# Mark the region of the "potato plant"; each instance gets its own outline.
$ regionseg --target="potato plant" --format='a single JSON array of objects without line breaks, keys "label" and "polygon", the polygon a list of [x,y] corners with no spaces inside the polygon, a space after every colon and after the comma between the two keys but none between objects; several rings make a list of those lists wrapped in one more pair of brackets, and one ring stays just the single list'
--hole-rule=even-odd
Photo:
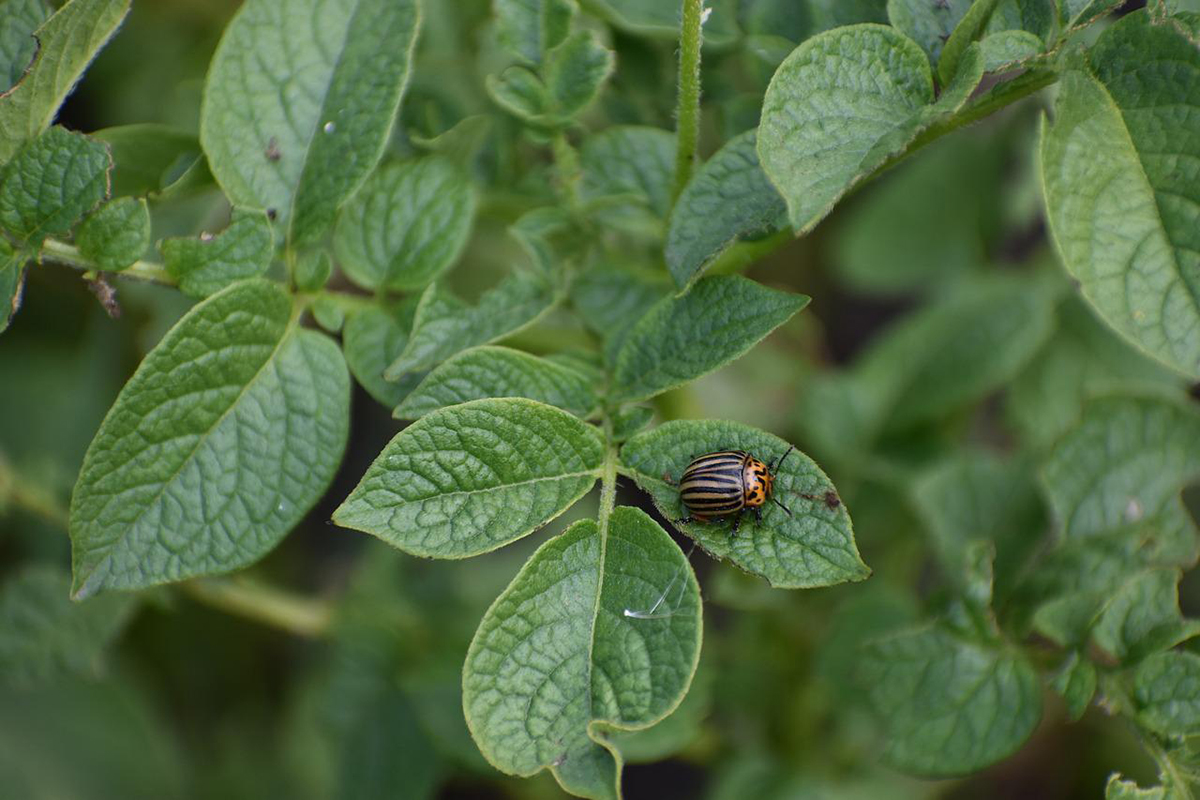
[{"label": "potato plant", "polygon": [[[955,786],[969,797],[1014,774],[1042,795],[1190,798],[1200,789],[1200,662],[1187,573],[1200,555],[1187,487],[1200,473],[1200,412],[1188,387],[1200,378],[1200,10],[1188,0],[470,0],[284,0],[131,8],[131,0],[0,0],[0,331],[0,724],[0,783],[23,797],[556,797],[936,796]],[[737,449],[773,465],[790,447],[762,512],[689,519],[677,482],[695,456]],[[1093,755],[1074,773],[1063,765],[1083,748]]]}]

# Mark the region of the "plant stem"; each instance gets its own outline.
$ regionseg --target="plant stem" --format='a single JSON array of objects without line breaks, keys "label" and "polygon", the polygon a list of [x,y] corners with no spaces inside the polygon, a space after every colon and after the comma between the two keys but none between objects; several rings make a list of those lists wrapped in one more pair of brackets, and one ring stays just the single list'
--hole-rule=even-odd
[{"label": "plant stem", "polygon": [[271,626],[299,636],[318,639],[327,633],[333,615],[329,605],[322,601],[298,595],[243,578],[201,578],[180,583],[179,589],[193,598],[217,609]]},{"label": "plant stem", "polygon": [[582,181],[582,169],[577,151],[571,144],[563,131],[559,130],[554,135],[552,142],[552,150],[556,170],[564,191],[564,199],[572,213],[578,214],[582,206],[580,191],[580,185]]},{"label": "plant stem", "polygon": [[704,0],[682,0],[677,118],[677,144],[675,172],[672,193],[672,203],[676,199],[690,180],[695,164],[699,131],[700,105],[700,67],[702,36],[702,20],[704,13]]},{"label": "plant stem", "polygon": [[47,239],[42,246],[41,258],[88,271],[101,271],[105,273],[175,287],[176,281],[165,269],[162,265],[154,262],[139,260],[123,270],[116,272],[102,270],[93,262],[82,255],[76,246],[53,239]]},{"label": "plant stem", "polygon": [[601,495],[599,504],[598,523],[602,535],[606,535],[608,521],[615,505],[616,482],[617,472],[617,448],[612,439],[612,429],[611,414],[606,412],[603,417],[603,428],[606,447],[606,454],[601,477]]}]

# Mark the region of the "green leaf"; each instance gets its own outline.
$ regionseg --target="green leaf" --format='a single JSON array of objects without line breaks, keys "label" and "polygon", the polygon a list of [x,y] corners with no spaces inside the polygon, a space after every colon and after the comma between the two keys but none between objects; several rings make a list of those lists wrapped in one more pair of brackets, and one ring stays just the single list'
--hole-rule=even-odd
[{"label": "green leaf", "polygon": [[889,328],[852,364],[851,369],[813,382],[802,397],[799,418],[809,437],[822,454],[842,454],[864,449],[884,432],[909,430],[970,405],[1004,386],[1028,363],[1052,330],[1053,293],[1044,288],[1032,288],[1028,279],[986,279],[949,292]]},{"label": "green leaf", "polygon": [[74,87],[88,65],[115,32],[129,10],[131,0],[69,0],[36,31],[38,46],[33,62],[20,80],[7,92],[0,94],[0,165],[8,161],[22,145],[44,131],[55,116],[61,103]]},{"label": "green leaf", "polygon": [[436,278],[457,260],[467,242],[474,214],[475,200],[468,178],[454,163],[435,156],[414,161],[389,165],[377,171],[347,205],[339,217],[334,238],[335,250],[343,271],[356,284],[367,289],[409,290],[422,288]]},{"label": "green leaf", "polygon": [[[469,649],[463,673],[464,710],[474,738],[488,761],[505,773],[528,776],[549,767],[561,785],[574,795],[597,798],[619,798],[622,758],[604,734],[612,730],[635,730],[649,727],[674,711],[687,691],[698,662],[701,634],[700,591],[689,564],[667,534],[643,512],[629,507],[615,508],[604,530],[593,520],[582,520],[538,549],[484,616]],[[667,599],[655,618],[637,618],[629,613],[653,608],[663,594]]]},{"label": "green leaf", "polygon": [[22,148],[0,174],[0,224],[19,240],[38,247],[47,236],[68,233],[75,223],[105,199],[109,190],[108,179],[111,162],[107,149],[103,144],[56,126],[46,131]]},{"label": "green leaf", "polygon": [[1161,786],[1144,789],[1140,788],[1135,782],[1123,780],[1120,773],[1114,773],[1109,776],[1105,789],[1105,800],[1171,800],[1167,793],[1167,789]]},{"label": "green leaf", "polygon": [[0,679],[11,685],[27,686],[51,683],[67,674],[95,675],[102,661],[103,652],[126,625],[136,605],[136,599],[126,594],[99,598],[79,604],[70,601],[70,576],[57,568],[39,565],[28,565],[7,579],[0,590]]},{"label": "green leaf", "polygon": [[1005,168],[1004,149],[996,140],[973,137],[946,137],[910,158],[863,190],[861,196],[832,222],[832,259],[839,278],[854,290],[874,294],[929,293],[982,266],[992,221],[1000,214],[996,199],[1001,196]]},{"label": "green leaf", "polygon": [[671,207],[671,184],[674,176],[675,136],[670,131],[644,126],[613,126],[586,139],[581,147],[580,161],[583,172],[582,196],[588,201],[597,201],[604,198],[623,198],[627,206],[606,210],[606,214],[631,214],[639,209],[643,215],[647,209],[658,219],[665,220]]},{"label": "green leaf", "polygon": [[[1064,538],[1079,539],[1096,536],[1173,511],[1181,511],[1180,489],[1200,472],[1200,412],[1189,403],[1151,395],[1103,397],[1088,404],[1081,422],[1056,445],[1043,468],[1042,477],[1046,493]],[[1197,556],[1193,524],[1186,523],[1193,533],[1182,551],[1172,554],[1179,564],[1192,564]]]},{"label": "green leaf", "polygon": [[274,250],[274,240],[271,224],[265,212],[234,208],[227,228],[215,235],[205,233],[198,237],[183,237],[166,239],[160,243],[167,272],[177,280],[181,291],[195,297],[204,297],[215,293],[239,280],[261,276],[269,269]]},{"label": "green leaf", "polygon": [[995,543],[996,559],[994,569],[998,595],[1004,597],[1035,546],[1039,544],[1046,531],[1046,516],[1029,464],[1020,459],[1004,460],[988,453],[964,450],[918,475],[911,488],[912,501],[923,521],[944,575],[952,581],[958,580],[971,543],[979,540]]},{"label": "green leaf", "polygon": [[598,264],[592,266],[574,279],[571,286],[571,301],[586,326],[604,340],[604,353],[606,361],[614,363],[622,345],[637,321],[668,295],[671,283],[661,271],[637,270],[606,264]]},{"label": "green leaf", "polygon": [[[726,520],[678,525],[716,558],[727,558],[743,570],[762,576],[777,588],[809,588],[865,579],[871,573],[858,556],[850,518],[830,480],[810,458],[796,450],[777,468],[773,495],[791,509],[791,516],[771,503],[764,507],[762,524],[751,517],[743,519],[738,534],[732,537]],[[730,449],[746,450],[768,464],[783,456],[789,446],[784,440],[754,428],[729,421],[709,420],[701,421],[671,421],[635,436],[621,448],[621,461],[641,488],[651,494],[660,512],[671,521],[686,516],[676,483],[693,458],[705,453]]]},{"label": "green leaf", "polygon": [[1091,632],[1094,643],[1121,663],[1132,663],[1151,652],[1171,647],[1200,632],[1197,622],[1184,620],[1181,615],[1178,602],[1179,571],[1159,569],[1136,573],[1108,598]]},{"label": "green leaf", "polygon": [[409,338],[404,350],[387,368],[383,377],[394,380],[410,372],[428,370],[458,352],[477,345],[490,343],[510,335],[532,324],[559,302],[559,296],[538,277],[522,273],[516,273],[507,277],[499,284],[483,294],[475,306],[468,306],[437,283],[431,284],[421,296]]},{"label": "green leaf", "polygon": [[579,31],[571,35],[547,54],[543,70],[546,88],[554,115],[564,121],[577,116],[594,100],[604,82],[612,72],[615,61],[614,53],[603,46],[593,31]]},{"label": "green leaf", "polygon": [[[679,35],[681,4],[671,2],[646,2],[642,0],[583,0],[585,10],[602,18],[619,28],[639,35],[678,40]],[[711,0],[704,5],[713,10],[703,27],[704,41],[720,45],[731,41],[738,33],[736,0]],[[842,4],[846,0],[836,0]]]},{"label": "green leaf", "polygon": [[298,290],[305,292],[317,292],[327,284],[332,274],[333,267],[332,260],[327,251],[323,250],[315,250],[303,254],[297,259],[293,269],[293,279]]},{"label": "green leaf", "polygon": [[624,409],[613,415],[611,436],[613,441],[624,442],[647,427],[653,418],[654,410],[647,406],[632,406]]},{"label": "green leaf", "polygon": [[20,306],[24,287],[24,268],[27,258],[26,254],[13,248],[4,238],[0,237],[0,334],[7,329]]},{"label": "green leaf", "polygon": [[949,0],[943,3],[930,0],[888,0],[887,7],[890,24],[919,44],[926,53],[931,64],[938,64],[943,47],[972,4],[972,0]]},{"label": "green leaf", "polygon": [[1053,125],[1043,126],[1040,157],[1050,229],[1066,269],[1079,280],[1083,294],[1109,324],[1152,356],[1193,378],[1200,376],[1200,144],[1200,114],[1189,111],[1200,107],[1200,50],[1174,23],[1157,23],[1144,11],[1127,15],[1105,32],[1090,51],[1086,69],[1068,70],[1062,77]]},{"label": "green leaf", "polygon": [[96,264],[99,269],[118,271],[130,266],[143,255],[149,246],[151,234],[149,210],[145,200],[131,197],[121,197],[102,205],[81,224],[76,235],[76,243],[82,255]]},{"label": "green leaf", "polygon": [[533,264],[542,275],[553,275],[580,238],[578,229],[569,210],[558,206],[549,206],[535,209],[524,214],[508,227],[509,233],[529,255]]},{"label": "green leaf", "polygon": [[984,70],[989,73],[1007,71],[1020,66],[1022,62],[1040,55],[1046,49],[1043,41],[1030,32],[1019,30],[1005,30],[989,35],[980,42],[981,51],[984,63]]},{"label": "green leaf", "polygon": [[1086,711],[1095,694],[1098,679],[1096,667],[1077,651],[1072,651],[1063,665],[1050,681],[1050,686],[1061,695],[1066,705],[1068,718],[1072,722],[1078,721]]},{"label": "green leaf", "polygon": [[687,288],[714,259],[739,240],[761,238],[786,225],[786,206],[761,169],[756,150],[756,131],[749,131],[729,141],[700,168],[681,194],[671,215],[665,251],[666,261],[677,286]]},{"label": "green leaf", "polygon": [[463,351],[433,369],[396,409],[394,416],[403,419],[416,419],[437,409],[477,399],[492,397],[523,397],[561,408],[581,417],[586,417],[597,409],[598,401],[588,376],[570,368],[512,349],[493,346],[480,346]]},{"label": "green leaf", "polygon": [[1041,686],[1035,669],[1019,651],[990,648],[958,639],[935,627],[928,627],[873,642],[864,648],[858,677],[870,703],[883,720],[888,734],[884,757],[901,770],[924,776],[950,776],[968,773],[997,762],[1012,754],[1031,736],[1041,717]]},{"label": "green leaf", "polygon": [[320,294],[313,300],[311,311],[314,321],[323,329],[332,334],[341,333],[346,320],[346,310],[339,301],[326,294]]},{"label": "green leaf", "polygon": [[622,402],[642,400],[691,381],[736,359],[807,305],[809,297],[770,289],[741,276],[710,276],[699,281],[685,295],[664,299],[645,314],[627,335],[616,358],[613,397]]},{"label": "green leaf", "polygon": [[1082,299],[1071,295],[1058,309],[1057,330],[1038,355],[1010,386],[1007,395],[1007,410],[1027,443],[1041,448],[1052,445],[1077,422],[1088,398],[1138,387],[1183,390],[1185,383],[1182,378],[1137,350],[1096,318],[1095,314]]},{"label": "green leaf", "polygon": [[114,196],[133,195],[166,194],[205,183],[211,185],[212,178],[196,135],[165,126],[156,124],[134,124],[103,129],[94,133],[93,137],[108,144],[113,157],[112,192]]},{"label": "green leaf", "polygon": [[758,152],[763,169],[786,200],[793,229],[801,236],[825,217],[842,196],[910,144],[929,125],[961,107],[982,76],[982,60],[976,48],[968,48],[955,80],[934,103],[933,82],[928,60],[913,41],[891,27],[865,24],[836,29],[816,36],[803,43],[779,66],[766,92],[758,135]]},{"label": "green leaf", "polygon": [[944,86],[949,85],[955,78],[966,49],[975,41],[981,37],[990,18],[999,0],[974,0],[953,31],[943,47],[937,63],[937,74],[940,84]]},{"label": "green leaf", "polygon": [[1054,0],[1000,0],[995,9],[987,25],[987,33],[991,35],[1006,31],[1023,31],[1034,35],[1043,43],[1051,41],[1055,33],[1057,12]]},{"label": "green leaf", "polygon": [[551,50],[566,38],[576,9],[572,0],[493,0],[493,12],[496,19],[497,35],[501,44],[517,57],[531,64],[540,64],[547,51]]},{"label": "green leaf", "polygon": [[72,499],[70,513],[75,597],[82,598],[103,589],[134,589],[195,576],[228,572],[250,564],[272,549],[318,500],[339,465],[348,433],[349,383],[343,359],[331,339],[300,327],[291,299],[280,287],[261,280],[236,284],[192,308],[154,348],[122,390],[89,447]]},{"label": "green leaf", "polygon": [[531,400],[506,398],[478,400],[429,413],[392,439],[332,517],[338,525],[370,533],[411,554],[428,557],[462,558],[488,552],[526,535],[563,512],[589,490],[598,477],[604,449],[598,431],[561,410]]},{"label": "green leaf", "polygon": [[549,115],[551,102],[546,87],[538,76],[523,66],[510,66],[498,75],[489,75],[486,81],[486,89],[494,101],[504,109],[521,119],[530,123],[552,125],[555,121]]},{"label": "green leaf", "polygon": [[396,382],[385,380],[384,371],[404,350],[407,345],[419,297],[411,296],[392,308],[370,306],[353,312],[346,319],[343,331],[343,348],[346,360],[353,376],[376,401],[389,408],[395,408],[424,377],[424,373],[408,373]]},{"label": "green leaf", "polygon": [[1166,735],[1188,735],[1200,733],[1200,657],[1190,653],[1170,651],[1152,655],[1139,665],[1133,675],[1133,699],[1137,707],[1137,719],[1153,731]]},{"label": "green leaf", "polygon": [[0,5],[3,10],[0,14],[0,93],[6,92],[19,81],[32,61],[39,47],[33,33],[48,17],[50,11],[44,0],[3,0]]},{"label": "green leaf", "polygon": [[231,21],[213,57],[205,86],[199,136],[215,177],[235,205],[274,210],[294,243],[301,245],[319,240],[334,220],[336,209],[359,187],[381,157],[393,127],[407,78],[418,25],[417,0],[248,0]]},{"label": "green leaf", "polygon": [[1121,4],[1121,0],[1057,0],[1061,20],[1065,28],[1081,27],[1091,22],[1112,10]]},{"label": "green leaf", "polygon": [[52,797],[97,798],[157,798],[161,800],[183,800],[195,791],[195,783],[188,778],[187,762],[179,748],[176,729],[158,716],[157,704],[139,686],[117,674],[101,682],[69,680],[34,690],[10,690],[0,686],[0,739],[6,743],[0,750],[0,781],[9,795],[32,800],[48,800]]}]

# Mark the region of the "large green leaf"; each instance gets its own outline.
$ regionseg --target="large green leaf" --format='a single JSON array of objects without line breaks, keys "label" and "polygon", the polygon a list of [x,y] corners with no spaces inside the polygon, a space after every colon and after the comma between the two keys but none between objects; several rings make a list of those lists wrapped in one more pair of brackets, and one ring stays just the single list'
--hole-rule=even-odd
[{"label": "large green leaf", "polygon": [[641,400],[686,383],[718,368],[740,356],[807,305],[809,297],[770,289],[741,276],[710,276],[699,281],[684,295],[664,299],[641,318],[625,338],[615,360],[613,396],[623,402]]},{"label": "large green leaf", "polygon": [[1053,125],[1044,126],[1041,144],[1041,165],[1050,230],[1066,268],[1079,280],[1083,294],[1109,324],[1148,353],[1195,379],[1200,373],[1200,48],[1173,21],[1159,21],[1144,11],[1128,15],[1105,32],[1090,52],[1086,63],[1063,74]]},{"label": "large green leaf", "polygon": [[[776,472],[773,496],[791,509],[791,515],[770,502],[764,508],[761,524],[748,511],[736,536],[731,535],[730,524],[723,520],[688,523],[680,526],[707,551],[718,558],[727,558],[742,569],[761,576],[778,588],[809,588],[865,579],[871,572],[861,560],[854,541],[851,520],[831,481],[811,459],[799,451],[791,453]],[[621,462],[642,488],[650,493],[661,513],[671,521],[686,516],[676,483],[694,456],[727,449],[745,450],[766,463],[775,462],[790,446],[782,439],[748,426],[728,421],[672,421],[632,437],[621,450]]]},{"label": "large green leaf", "polygon": [[[1045,490],[1063,536],[1069,539],[1099,536],[1170,512],[1186,521],[1180,498],[1181,487],[1200,473],[1200,411],[1191,403],[1151,395],[1106,397],[1089,403],[1079,424],[1056,445],[1043,468]],[[1196,557],[1194,526],[1186,524],[1192,532],[1176,555],[1181,564],[1190,564]]]},{"label": "large green leaf", "polygon": [[92,599],[83,603],[72,603],[70,599],[70,576],[58,568],[47,566],[28,566],[7,579],[0,590],[0,682],[23,686],[51,683],[69,672],[93,677],[101,664],[104,650],[127,623],[136,604],[135,597],[128,595],[114,595]]},{"label": "large green leaf", "polygon": [[289,296],[277,286],[263,281],[240,282],[192,308],[154,349],[122,390],[88,450],[72,499],[70,513],[75,597],[82,598],[103,589],[134,589],[194,576],[226,572],[248,565],[270,551],[320,497],[340,462],[348,433],[349,381],[344,362],[335,344],[324,335],[298,327],[299,316]]},{"label": "large green leaf", "polygon": [[407,78],[418,25],[417,0],[248,0],[230,22],[212,60],[204,90],[200,137],[214,175],[234,204],[274,211],[295,243],[317,241],[332,223],[338,206],[362,183],[380,158],[390,135]]},{"label": "large green leaf", "polygon": [[805,233],[823,219],[846,192],[877,170],[892,156],[901,152],[929,125],[963,105],[982,76],[982,60],[976,48],[968,48],[956,78],[934,102],[933,79],[928,59],[913,41],[893,28],[869,23],[831,30],[805,41],[779,66],[766,92],[758,135],[758,152],[762,167],[787,202],[790,221],[797,235]]},{"label": "large green leaf", "polygon": [[1056,0],[1059,7],[1060,18],[1065,28],[1070,28],[1082,26],[1122,4],[1120,0]]},{"label": "large green leaf", "polygon": [[370,533],[407,552],[427,557],[462,558],[487,552],[528,534],[565,510],[588,491],[598,478],[604,450],[599,432],[566,412],[529,399],[483,399],[430,412],[391,440],[332,518],[339,525]]},{"label": "large green leaf", "polygon": [[[25,142],[37,136],[50,124],[66,96],[71,91],[90,62],[113,35],[129,10],[131,0],[69,0],[35,32],[39,43],[36,55],[28,70],[9,92],[0,93],[0,164],[8,161]],[[10,13],[6,5],[4,13]]]},{"label": "large green leaf", "polygon": [[262,211],[235,208],[232,212],[229,225],[217,235],[203,234],[198,237],[182,237],[166,239],[160,245],[166,269],[178,282],[179,288],[186,294],[197,297],[203,297],[217,292],[236,281],[263,275],[269,268],[274,251],[274,239],[268,215]]},{"label": "large green leaf", "polygon": [[461,352],[432,370],[395,410],[395,417],[406,419],[415,419],[440,408],[487,397],[524,397],[561,408],[583,418],[597,409],[598,402],[589,376],[566,366],[513,349],[493,346],[481,346]]},{"label": "large green leaf", "polygon": [[1132,573],[1127,581],[1105,598],[1104,604],[1091,629],[1092,642],[1121,663],[1134,663],[1152,652],[1172,647],[1200,632],[1196,621],[1185,620],[1181,615],[1178,599],[1178,584],[1181,576],[1178,570],[1160,569]]},{"label": "large green leaf", "polygon": [[38,247],[47,236],[66,233],[86,214],[107,197],[111,159],[104,144],[56,126],[46,131],[24,146],[0,172],[0,226],[19,240]]},{"label": "large green leaf", "polygon": [[347,277],[363,288],[405,290],[422,288],[444,271],[457,259],[467,241],[474,212],[474,197],[467,176],[451,161],[435,156],[417,161],[390,165],[376,172],[346,206],[338,221],[334,242],[340,264]]},{"label": "large green leaf", "polygon": [[388,367],[384,374],[388,380],[395,380],[411,372],[429,369],[460,351],[477,345],[490,343],[516,332],[533,323],[552,308],[559,300],[558,294],[539,277],[522,272],[507,277],[499,284],[483,294],[475,306],[468,306],[438,283],[431,284],[422,295],[405,349]]},{"label": "large green leaf", "polygon": [[485,615],[468,652],[463,675],[463,705],[472,734],[487,760],[509,774],[531,775],[548,767],[569,793],[592,798],[620,797],[621,756],[605,737],[605,731],[645,729],[668,715],[682,701],[698,663],[701,634],[700,592],[689,564],[667,534],[641,510],[618,506],[603,527],[591,520],[582,520],[538,549]]},{"label": "large green leaf", "polygon": [[700,168],[681,194],[672,212],[665,250],[666,261],[677,286],[684,289],[693,282],[710,262],[738,240],[759,238],[786,226],[786,206],[776,190],[767,179],[758,162],[755,131],[749,131],[730,140]]},{"label": "large green leaf", "polygon": [[6,92],[16,84],[31,64],[38,47],[34,32],[49,16],[50,10],[43,0],[0,0],[0,93]]},{"label": "large green leaf", "polygon": [[1035,669],[1019,651],[990,648],[958,639],[937,627],[908,632],[874,642],[864,649],[858,671],[859,680],[876,712],[882,717],[887,732],[886,759],[905,771],[928,776],[951,776],[975,771],[1007,757],[1023,744],[1035,730],[1042,713],[1041,685]]}]

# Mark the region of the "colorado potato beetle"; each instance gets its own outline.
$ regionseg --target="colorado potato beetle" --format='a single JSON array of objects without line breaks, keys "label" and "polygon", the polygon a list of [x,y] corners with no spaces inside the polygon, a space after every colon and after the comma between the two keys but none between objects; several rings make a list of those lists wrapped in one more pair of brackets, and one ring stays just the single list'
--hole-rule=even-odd
[{"label": "colorado potato beetle", "polygon": [[[708,522],[718,518],[732,517],[731,534],[736,535],[743,514],[748,509],[754,513],[758,522],[762,522],[762,508],[769,499],[791,516],[791,510],[772,495],[776,471],[795,448],[789,445],[789,449],[769,466],[746,451],[736,450],[719,451],[694,457],[685,470],[679,483],[680,499],[689,515],[676,522]],[[836,508],[840,501],[835,493],[827,492],[822,498],[829,508]],[[813,495],[802,494],[806,499],[819,499]]]}]

